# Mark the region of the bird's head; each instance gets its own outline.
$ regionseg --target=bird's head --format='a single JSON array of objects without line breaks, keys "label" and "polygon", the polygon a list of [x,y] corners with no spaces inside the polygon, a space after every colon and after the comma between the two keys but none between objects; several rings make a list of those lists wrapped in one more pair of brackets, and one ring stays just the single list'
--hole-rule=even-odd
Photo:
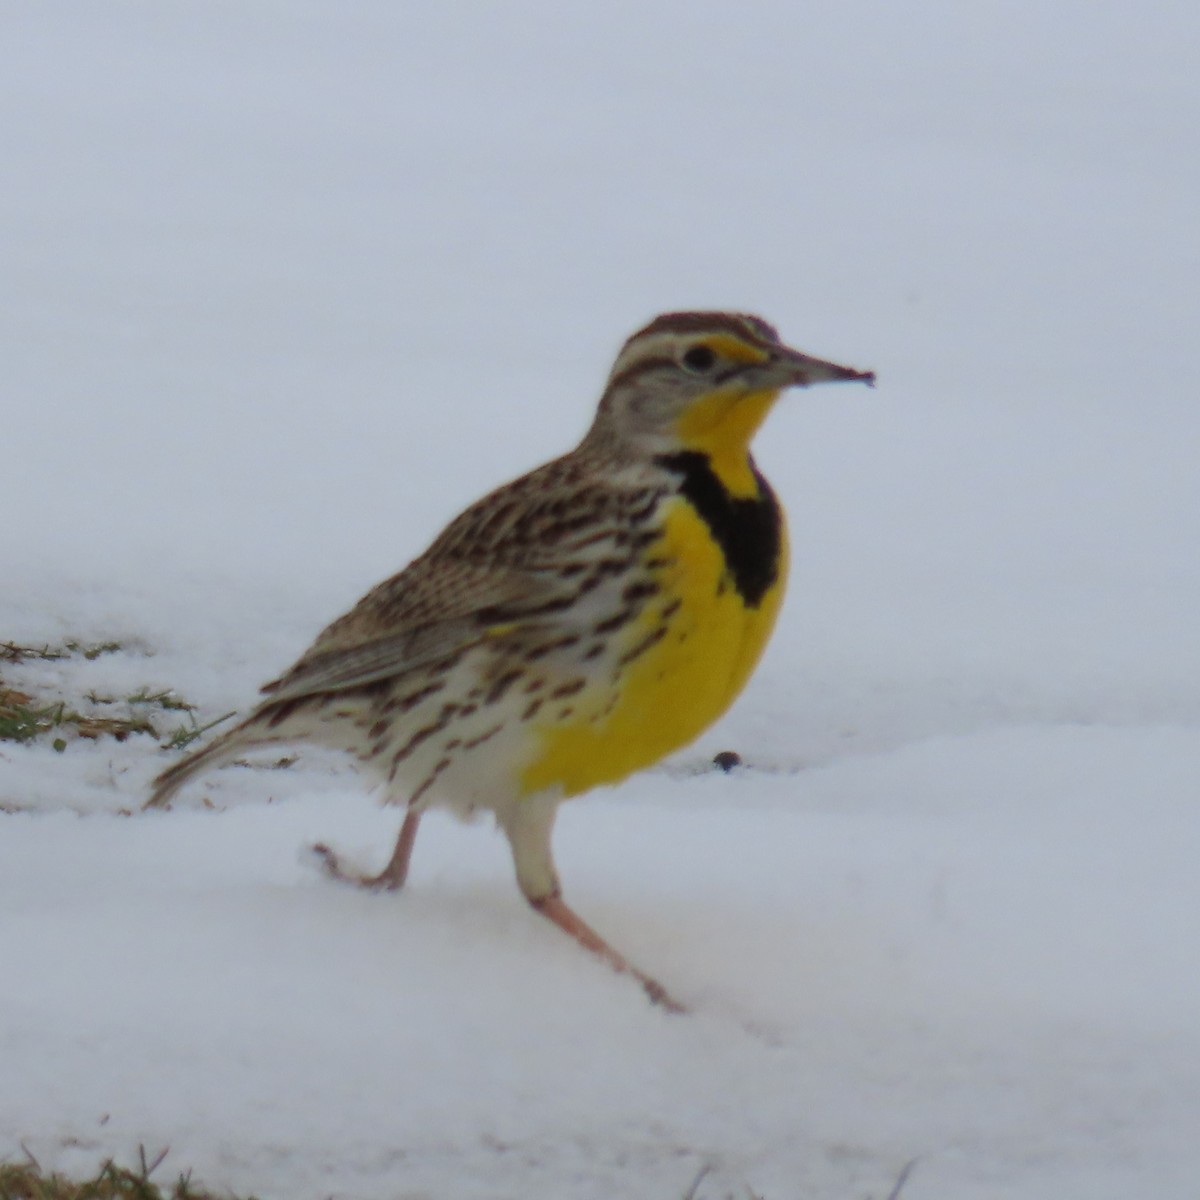
[{"label": "bird's head", "polygon": [[784,345],[774,327],[752,315],[717,312],[677,312],[660,315],[626,341],[611,371],[590,436],[616,439],[650,453],[666,453],[681,449],[697,449],[712,453],[743,451],[782,390],[825,382],[860,381],[873,385],[875,375],[814,358]]}]

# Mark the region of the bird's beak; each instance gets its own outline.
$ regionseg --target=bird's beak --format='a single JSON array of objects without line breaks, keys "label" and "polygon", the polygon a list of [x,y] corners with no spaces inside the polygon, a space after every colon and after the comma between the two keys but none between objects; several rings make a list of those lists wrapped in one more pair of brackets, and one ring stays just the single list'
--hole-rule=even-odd
[{"label": "bird's beak", "polygon": [[862,371],[814,358],[789,348],[784,348],[770,365],[770,369],[779,373],[782,386],[809,386],[816,383],[846,381],[859,381],[873,387],[875,383],[875,372]]}]

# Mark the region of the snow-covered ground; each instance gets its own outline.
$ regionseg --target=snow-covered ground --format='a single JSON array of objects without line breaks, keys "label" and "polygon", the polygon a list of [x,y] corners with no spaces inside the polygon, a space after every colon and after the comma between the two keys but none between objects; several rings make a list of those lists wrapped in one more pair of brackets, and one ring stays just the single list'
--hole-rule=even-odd
[{"label": "snow-covered ground", "polygon": [[[271,1200],[684,1197],[775,1200],[884,1198],[911,1159],[903,1200],[1196,1198],[1200,1184],[1200,314],[1199,9],[1186,4],[830,5],[622,2],[600,5],[148,3],[13,8],[1,39],[0,642],[121,641],[116,655],[0,667],[7,685],[71,696],[175,687],[209,719],[241,706],[362,590],[403,563],[478,492],[573,444],[622,337],[663,308],[717,306],[759,311],[803,349],[880,372],[878,390],[826,388],[788,398],[760,437],[759,460],[790,507],[796,555],[791,594],[765,665],[732,715],[677,761],[565,808],[555,844],[571,901],[695,1011],[667,1016],[525,909],[498,834],[427,820],[405,895],[365,896],[326,883],[301,853],[316,838],[382,863],[397,827],[345,765],[308,758],[286,772],[223,771],[165,814],[127,816],[168,757],[151,739],[1,749],[0,858],[0,1152],[71,1170],[171,1147],[165,1167]],[[750,765],[727,776],[703,769],[725,747]]]}]

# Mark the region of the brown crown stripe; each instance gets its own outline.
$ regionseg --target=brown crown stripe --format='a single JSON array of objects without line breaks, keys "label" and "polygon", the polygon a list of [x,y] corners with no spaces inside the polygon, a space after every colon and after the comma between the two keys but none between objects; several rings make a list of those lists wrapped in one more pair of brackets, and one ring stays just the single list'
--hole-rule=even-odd
[{"label": "brown crown stripe", "polygon": [[759,318],[749,314],[698,312],[673,312],[660,315],[630,337],[624,344],[623,350],[637,340],[648,335],[666,333],[689,334],[705,332],[724,332],[743,339],[751,340],[765,347],[779,345],[779,334],[771,325]]}]

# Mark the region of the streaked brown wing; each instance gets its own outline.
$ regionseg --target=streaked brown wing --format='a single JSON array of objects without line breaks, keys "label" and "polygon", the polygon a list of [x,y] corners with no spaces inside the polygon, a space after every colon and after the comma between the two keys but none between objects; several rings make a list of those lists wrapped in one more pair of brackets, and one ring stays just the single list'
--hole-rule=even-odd
[{"label": "streaked brown wing", "polygon": [[368,594],[355,608],[324,631],[309,651],[281,678],[262,687],[272,701],[357,687],[444,660],[469,647],[536,623],[545,613],[557,610],[565,589],[548,579],[505,568],[479,568],[451,572],[454,584],[432,565],[420,559],[407,570]]},{"label": "streaked brown wing", "polygon": [[589,618],[589,605],[575,605],[585,589],[580,574],[609,538],[618,538],[638,507],[655,503],[656,493],[645,490],[628,495],[588,477],[587,467],[571,456],[547,464],[484,497],[458,516],[423,554],[397,575],[379,584],[350,611],[323,631],[310,649],[284,676],[262,688],[272,702],[325,691],[353,688],[428,665],[488,639],[532,629],[552,618],[556,628],[570,623],[576,606],[581,621]]}]

